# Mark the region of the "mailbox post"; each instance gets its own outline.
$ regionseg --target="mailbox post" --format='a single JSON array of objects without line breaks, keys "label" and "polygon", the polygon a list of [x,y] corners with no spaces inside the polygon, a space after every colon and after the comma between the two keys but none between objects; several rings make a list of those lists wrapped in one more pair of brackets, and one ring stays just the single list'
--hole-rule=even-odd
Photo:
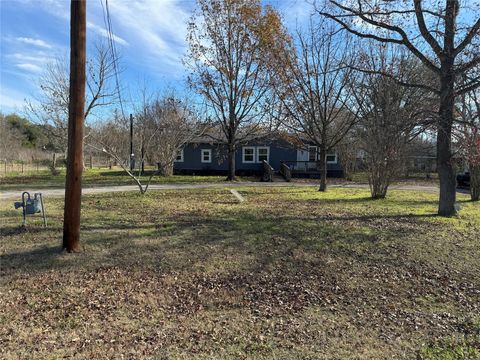
[{"label": "mailbox post", "polygon": [[44,204],[43,202],[43,198],[41,193],[35,193],[32,200],[30,193],[26,192],[22,192],[22,202],[14,202],[15,209],[22,208],[23,216],[23,221],[21,225],[26,226],[27,222],[26,218],[30,215],[33,215],[37,213],[41,213],[43,218],[44,227],[47,227],[47,223]]}]

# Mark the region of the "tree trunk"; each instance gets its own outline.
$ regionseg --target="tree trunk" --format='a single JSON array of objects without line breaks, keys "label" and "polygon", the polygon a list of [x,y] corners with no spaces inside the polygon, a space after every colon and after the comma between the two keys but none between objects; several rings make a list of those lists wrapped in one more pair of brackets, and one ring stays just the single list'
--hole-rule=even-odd
[{"label": "tree trunk", "polygon": [[228,172],[227,181],[234,181],[236,180],[235,171],[236,170],[235,165],[235,145],[233,144],[229,144],[228,147]]},{"label": "tree trunk", "polygon": [[386,198],[387,193],[390,181],[390,177],[388,171],[387,164],[381,164],[380,162],[376,163],[374,162],[368,166],[369,177],[368,175],[369,185],[372,199],[382,199]]},{"label": "tree trunk", "polygon": [[453,120],[454,104],[454,81],[453,66],[448,66],[442,65],[441,87],[440,96],[440,104],[437,134],[437,162],[440,185],[440,191],[438,213],[441,216],[450,216],[455,215],[456,187],[456,179],[454,166],[452,162],[451,136]]},{"label": "tree trunk", "polygon": [[160,176],[172,176],[173,174],[173,165],[171,164],[160,164],[159,162],[158,167],[158,172]]},{"label": "tree trunk", "polygon": [[[56,158],[56,154],[55,152],[53,153],[52,162],[49,168],[50,172],[53,176],[55,176],[59,175],[60,171],[56,169],[56,162],[57,164]],[[22,171],[23,169],[23,164],[22,166]]]},{"label": "tree trunk", "polygon": [[480,199],[480,165],[475,164],[471,164],[469,168],[470,176],[470,188],[471,200],[474,201],[479,201]]},{"label": "tree trunk", "polygon": [[142,142],[141,151],[141,174],[143,174],[145,170],[145,150],[144,145]]},{"label": "tree trunk", "polygon": [[323,144],[320,148],[319,168],[320,170],[320,184],[319,191],[324,192],[325,192],[327,188],[326,177],[327,170],[326,157],[326,149],[324,145]]}]

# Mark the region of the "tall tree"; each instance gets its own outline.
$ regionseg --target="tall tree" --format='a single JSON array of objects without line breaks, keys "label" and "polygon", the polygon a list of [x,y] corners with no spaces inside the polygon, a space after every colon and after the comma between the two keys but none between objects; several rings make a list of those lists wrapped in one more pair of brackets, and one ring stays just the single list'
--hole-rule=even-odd
[{"label": "tall tree", "polygon": [[190,21],[188,35],[189,51],[185,62],[191,70],[189,82],[193,89],[205,98],[211,117],[221,130],[221,136],[217,140],[224,142],[228,150],[228,180],[235,180],[235,153],[239,144],[258,134],[263,127],[269,105],[268,99],[271,89],[271,79],[268,72],[272,53],[286,36],[279,14],[270,6],[262,7],[260,0],[198,0],[198,8]]},{"label": "tall tree", "polygon": [[116,112],[111,120],[97,124],[92,130],[88,145],[97,151],[101,151],[113,159],[137,185],[141,194],[146,193],[152,180],[155,175],[171,175],[173,171],[173,165],[178,153],[186,143],[203,134],[205,126],[198,121],[196,109],[192,106],[189,98],[181,99],[171,92],[170,94],[157,97],[143,96],[142,105],[138,107],[135,115],[134,130],[140,146],[140,165],[147,161],[158,168],[145,175],[141,166],[137,172],[129,166],[130,157],[129,144],[129,121]]},{"label": "tall tree", "polygon": [[480,89],[476,89],[465,94],[457,101],[457,119],[458,123],[455,130],[455,134],[458,140],[457,144],[461,154],[465,160],[469,170],[470,178],[470,193],[472,201],[480,201]]},{"label": "tall tree", "polygon": [[[69,72],[67,59],[58,58],[46,66],[45,71],[38,80],[40,91],[39,96],[26,104],[26,111],[31,119],[36,122],[44,125],[48,132],[50,142],[55,145],[57,151],[66,151],[67,146],[69,107]],[[101,114],[102,110],[116,103],[118,99],[118,91],[115,87],[114,79],[115,75],[114,57],[107,43],[98,41],[93,44],[93,56],[87,59],[86,70],[86,91],[84,113],[84,117],[87,124],[97,116]]]},{"label": "tall tree", "polygon": [[[372,72],[357,83],[355,96],[358,100],[360,120],[357,132],[365,158],[371,195],[373,199],[385,198],[391,181],[400,174],[406,165],[408,145],[422,133],[431,120],[431,97],[428,91],[424,89],[403,86],[391,78]],[[369,56],[364,53],[361,57],[364,62],[369,62],[369,68],[376,68],[384,72],[388,72],[396,77],[406,80],[423,78],[424,67],[414,59],[410,59],[398,51],[390,53],[387,48],[372,46]],[[373,65],[374,61],[381,64]]]},{"label": "tall tree", "polygon": [[149,163],[156,164],[160,175],[168,176],[173,174],[173,166],[178,154],[186,144],[203,134],[206,125],[200,123],[195,109],[189,105],[190,101],[187,99],[181,99],[173,94],[170,96],[165,96],[157,99],[150,103],[146,111],[147,117],[144,124],[147,129],[158,129],[157,134],[144,147],[144,155]]},{"label": "tall tree", "polygon": [[326,191],[327,154],[333,150],[347,134],[357,121],[357,112],[352,105],[354,77],[358,75],[352,68],[355,60],[354,45],[350,36],[344,32],[339,33],[337,28],[326,21],[314,22],[312,18],[306,32],[297,31],[297,47],[293,47],[284,52],[284,57],[277,57],[275,70],[277,77],[276,90],[281,101],[285,115],[281,122],[287,128],[317,146],[319,166],[321,175],[319,191]]},{"label": "tall tree", "polygon": [[[444,216],[455,215],[456,187],[456,179],[452,155],[452,129],[454,122],[454,106],[456,97],[480,86],[480,76],[477,70],[480,63],[480,54],[478,50],[480,43],[480,8],[477,1],[465,0],[405,0],[393,1],[359,0],[344,2],[328,0],[330,7],[317,8],[318,13],[335,21],[348,31],[360,37],[403,46],[419,59],[436,76],[438,85],[433,87],[414,82],[403,83],[408,86],[416,86],[426,88],[438,95],[437,146],[437,158],[440,183],[440,194],[438,214]],[[467,73],[471,74],[467,83],[458,83],[456,79]]]}]

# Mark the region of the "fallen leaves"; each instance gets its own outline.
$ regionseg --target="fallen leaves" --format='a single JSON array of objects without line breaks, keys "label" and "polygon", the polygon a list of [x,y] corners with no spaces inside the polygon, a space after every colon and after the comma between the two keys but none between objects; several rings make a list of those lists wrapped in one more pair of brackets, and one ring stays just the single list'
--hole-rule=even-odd
[{"label": "fallen leaves", "polygon": [[[253,189],[248,192],[249,204],[228,204],[221,200],[230,194],[218,190],[183,194],[163,192],[160,202],[153,192],[145,197],[145,203],[130,205],[128,196],[117,198],[119,207],[133,210],[108,212],[114,200],[104,195],[98,200],[87,202],[84,238],[88,252],[72,257],[35,249],[50,244],[59,230],[29,235],[7,232],[9,239],[2,252],[0,299],[0,357],[141,358],[300,358],[351,357],[353,353],[365,358],[415,356],[420,346],[432,346],[452,334],[474,334],[480,313],[480,285],[474,263],[460,253],[438,252],[444,248],[478,253],[478,248],[464,240],[461,249],[456,245],[461,237],[474,238],[479,225],[471,219],[466,227],[451,231],[452,224],[414,216],[408,204],[388,211],[384,202],[363,204],[362,193],[347,192],[348,196],[360,199],[351,202],[309,190]],[[30,243],[30,251],[17,251],[18,242]],[[59,222],[59,214],[52,205],[53,220]],[[105,212],[90,213],[97,203]]]}]

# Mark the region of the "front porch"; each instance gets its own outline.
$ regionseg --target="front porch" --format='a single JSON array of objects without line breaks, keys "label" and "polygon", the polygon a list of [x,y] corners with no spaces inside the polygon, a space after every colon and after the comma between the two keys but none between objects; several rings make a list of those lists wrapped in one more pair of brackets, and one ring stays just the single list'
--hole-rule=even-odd
[{"label": "front porch", "polygon": [[[281,164],[285,165],[290,171],[292,177],[305,178],[320,178],[321,173],[319,161],[281,161]],[[340,169],[335,169],[329,168],[329,164],[327,162],[327,177],[343,177],[343,171]]]}]

